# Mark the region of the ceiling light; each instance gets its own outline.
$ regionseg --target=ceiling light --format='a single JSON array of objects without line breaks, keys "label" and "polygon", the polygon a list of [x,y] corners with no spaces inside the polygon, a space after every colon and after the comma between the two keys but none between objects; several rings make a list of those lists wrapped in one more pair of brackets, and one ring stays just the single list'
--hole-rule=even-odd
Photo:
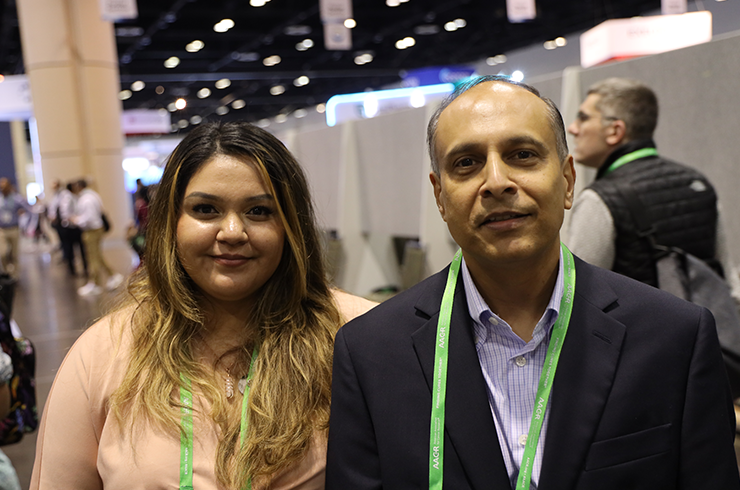
[{"label": "ceiling light", "polygon": [[189,125],[189,124],[188,120],[184,119],[180,119],[182,120],[179,120],[177,124],[178,124],[179,128],[183,129],[188,127]]},{"label": "ceiling light", "polygon": [[457,28],[462,28],[466,27],[467,23],[464,19],[460,18],[459,18],[454,21],[454,23]]},{"label": "ceiling light", "polygon": [[322,103],[316,106],[316,110],[317,112],[322,114],[325,113],[326,109],[326,105]]},{"label": "ceiling light", "polygon": [[400,5],[400,0],[386,0],[386,5],[389,7],[396,7]]},{"label": "ceiling light", "polygon": [[344,22],[344,26],[349,29],[353,29],[357,24],[355,20],[350,18],[351,19],[346,19]]},{"label": "ceiling light", "polygon": [[411,93],[409,98],[409,102],[412,107],[417,108],[423,107],[425,105],[426,101],[424,93],[420,90],[416,90]]},{"label": "ceiling light", "polygon": [[411,37],[406,37],[406,38],[399,40],[395,43],[395,47],[400,50],[403,49],[407,49],[407,48],[415,45],[415,39]]},{"label": "ceiling light", "polygon": [[406,3],[410,0],[400,0],[401,3]]},{"label": "ceiling light", "polygon": [[449,32],[452,32],[457,30],[458,28],[454,22],[452,21],[451,21],[444,24],[444,29]]},{"label": "ceiling light", "polygon": [[234,101],[233,101],[231,105],[233,109],[239,110],[240,109],[244,108],[246,105],[245,101],[242,99],[238,99]]},{"label": "ceiling light", "polygon": [[252,7],[261,7],[267,4],[266,0],[250,0],[250,2],[249,2]]},{"label": "ceiling light", "polygon": [[219,89],[223,89],[228,87],[231,85],[231,81],[229,79],[225,78],[219,80],[215,82],[215,88]]},{"label": "ceiling light", "polygon": [[208,97],[211,95],[211,91],[209,88],[205,87],[199,90],[196,94],[198,98],[203,99]]},{"label": "ceiling light", "polygon": [[263,59],[263,64],[268,67],[270,67],[274,66],[278,64],[282,61],[280,56],[276,55],[273,55]]},{"label": "ceiling light", "polygon": [[167,68],[174,68],[178,66],[181,60],[177,57],[173,56],[164,61],[164,66]]},{"label": "ceiling light", "polygon": [[177,124],[172,124],[171,127],[171,132],[173,132],[173,133],[178,131],[178,127]]},{"label": "ceiling light", "polygon": [[192,53],[197,52],[204,48],[205,44],[203,41],[199,40],[195,40],[190,43],[186,45],[186,51]]},{"label": "ceiling light", "polygon": [[558,47],[563,47],[567,45],[567,40],[563,37],[559,37],[554,40],[554,41]]},{"label": "ceiling light", "polygon": [[308,77],[304,75],[297,78],[293,81],[294,86],[299,87],[307,85],[310,81]]},{"label": "ceiling light", "polygon": [[297,109],[293,114],[294,117],[299,119],[305,117],[308,113],[305,109],[301,108],[302,109]]},{"label": "ceiling light", "polygon": [[285,114],[278,114],[275,118],[275,122],[281,124],[287,121],[287,115]]},{"label": "ceiling light", "polygon": [[259,127],[264,129],[270,126],[270,120],[266,118],[260,120],[255,124]]},{"label": "ceiling light", "polygon": [[169,104],[168,103],[167,110],[170,112],[175,112],[177,109],[176,104],[173,102]]},{"label": "ceiling light", "polygon": [[555,41],[551,40],[549,40],[544,42],[544,48],[548,50],[553,50],[557,48]]},{"label": "ceiling light", "polygon": [[159,110],[158,108],[158,113],[162,116],[166,116],[168,112],[168,110],[164,108],[160,108]]},{"label": "ceiling light", "polygon": [[175,105],[176,109],[180,110],[184,109],[187,105],[186,99],[180,98],[175,101]]},{"label": "ceiling light", "polygon": [[228,113],[229,111],[229,109],[225,106],[220,106],[215,110],[216,114],[222,116]]},{"label": "ceiling light", "polygon": [[301,51],[305,51],[309,48],[306,48],[304,44],[301,42],[300,42],[295,45],[296,50],[303,52]]},{"label": "ceiling light", "polygon": [[194,125],[196,125],[202,122],[202,117],[199,115],[195,115],[190,118],[190,123]]},{"label": "ceiling light", "polygon": [[119,92],[119,99],[123,101],[123,100],[127,100],[131,98],[132,96],[133,95],[131,90],[123,90]]},{"label": "ceiling light", "polygon": [[507,59],[506,55],[501,54],[494,56],[494,61],[495,59],[496,63],[501,64],[505,63],[507,60]]},{"label": "ceiling light", "polygon": [[354,59],[355,64],[359,65],[363,65],[365,64],[373,61],[373,55],[370,53],[362,53],[364,54],[357,55]]},{"label": "ceiling light", "polygon": [[215,24],[213,28],[215,32],[223,33],[234,27],[235,24],[233,20],[229,19],[222,19],[221,21],[216,24]]},{"label": "ceiling light", "polygon": [[275,96],[283,94],[285,91],[285,87],[281,85],[276,85],[272,87],[271,86],[270,91],[271,95]]},{"label": "ceiling light", "polygon": [[160,85],[155,88],[155,92],[159,95],[161,95],[165,92],[165,88],[162,86]]},{"label": "ceiling light", "polygon": [[145,82],[138,80],[140,81],[136,81],[131,84],[131,90],[135,92],[142,91],[145,87]]},{"label": "ceiling light", "polygon": [[522,71],[518,70],[517,70],[513,72],[511,76],[511,79],[517,82],[521,82],[524,78],[524,75]]},{"label": "ceiling light", "polygon": [[302,43],[306,48],[310,48],[314,46],[314,42],[312,39],[306,38],[308,39],[304,39]]}]

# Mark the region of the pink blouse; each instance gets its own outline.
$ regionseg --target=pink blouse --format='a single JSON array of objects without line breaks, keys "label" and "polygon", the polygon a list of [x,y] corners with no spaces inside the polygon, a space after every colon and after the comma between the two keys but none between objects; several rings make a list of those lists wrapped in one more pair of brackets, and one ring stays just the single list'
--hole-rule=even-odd
[{"label": "pink blouse", "polygon": [[[89,328],[75,343],[60,367],[46,403],[38,435],[31,489],[77,490],[98,489],[114,490],[151,489],[177,489],[179,485],[180,449],[179,433],[167,433],[142,421],[138,423],[132,439],[130,430],[121,428],[113,416],[109,417],[108,398],[123,381],[132,339],[128,331],[121,337],[112,326],[112,317],[120,325],[120,317],[124,312],[105,317]],[[217,482],[214,471],[219,429],[208,417],[197,414],[209,413],[205,400],[195,397],[195,404],[201,408],[194,416],[193,484],[196,490],[226,490]],[[273,480],[270,490],[319,490],[324,488],[326,441],[322,435],[316,435],[307,456]],[[335,298],[343,317],[348,320],[372,308],[375,304],[363,299],[336,291]]]}]

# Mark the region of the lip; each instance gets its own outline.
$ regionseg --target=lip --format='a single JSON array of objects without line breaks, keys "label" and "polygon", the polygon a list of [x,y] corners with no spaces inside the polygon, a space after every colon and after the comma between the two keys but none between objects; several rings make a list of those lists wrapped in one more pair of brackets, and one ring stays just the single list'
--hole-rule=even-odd
[{"label": "lip", "polygon": [[247,262],[250,258],[242,255],[236,254],[221,254],[217,255],[213,255],[212,257],[216,263],[223,265],[230,266],[236,266],[241,265]]},{"label": "lip", "polygon": [[516,228],[522,224],[532,214],[513,211],[501,211],[488,214],[484,219],[482,219],[479,226],[500,231]]}]

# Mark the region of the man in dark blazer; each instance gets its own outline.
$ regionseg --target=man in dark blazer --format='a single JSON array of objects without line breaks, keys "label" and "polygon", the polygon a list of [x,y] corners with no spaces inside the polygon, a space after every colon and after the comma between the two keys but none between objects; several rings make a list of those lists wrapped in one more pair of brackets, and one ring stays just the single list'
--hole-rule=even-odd
[{"label": "man in dark blazer", "polygon": [[[430,122],[428,137],[433,170],[430,175],[440,212],[464,257],[455,290],[450,323],[444,430],[443,479],[445,490],[515,488],[527,438],[531,412],[545,411],[544,424],[536,446],[534,469],[522,486],[541,490],[678,489],[740,489],[740,480],[733,447],[734,417],[713,320],[709,312],[658,290],[575,259],[575,293],[571,296],[559,238],[564,211],[571,207],[575,177],[572,157],[568,155],[562,118],[553,104],[528,86],[495,77],[485,77],[464,85],[445,101]],[[330,490],[398,489],[430,489],[430,466],[436,465],[430,433],[438,323],[448,273],[446,269],[341,328],[336,339],[326,487]],[[571,297],[572,311],[547,405],[533,406],[540,376],[551,358],[544,355]],[[533,369],[534,378],[519,377],[527,369]]]}]

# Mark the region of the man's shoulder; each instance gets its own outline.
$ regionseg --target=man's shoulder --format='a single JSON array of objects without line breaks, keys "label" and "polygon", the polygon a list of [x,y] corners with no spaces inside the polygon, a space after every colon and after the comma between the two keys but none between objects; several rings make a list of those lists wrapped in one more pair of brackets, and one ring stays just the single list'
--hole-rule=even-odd
[{"label": "man's shoulder", "polygon": [[371,327],[374,332],[381,332],[391,334],[418,328],[420,324],[424,323],[433,315],[439,311],[439,306],[446,282],[448,268],[445,269],[429,277],[412,287],[383,302],[366,313],[356,318],[341,328],[347,333],[354,333]]}]

